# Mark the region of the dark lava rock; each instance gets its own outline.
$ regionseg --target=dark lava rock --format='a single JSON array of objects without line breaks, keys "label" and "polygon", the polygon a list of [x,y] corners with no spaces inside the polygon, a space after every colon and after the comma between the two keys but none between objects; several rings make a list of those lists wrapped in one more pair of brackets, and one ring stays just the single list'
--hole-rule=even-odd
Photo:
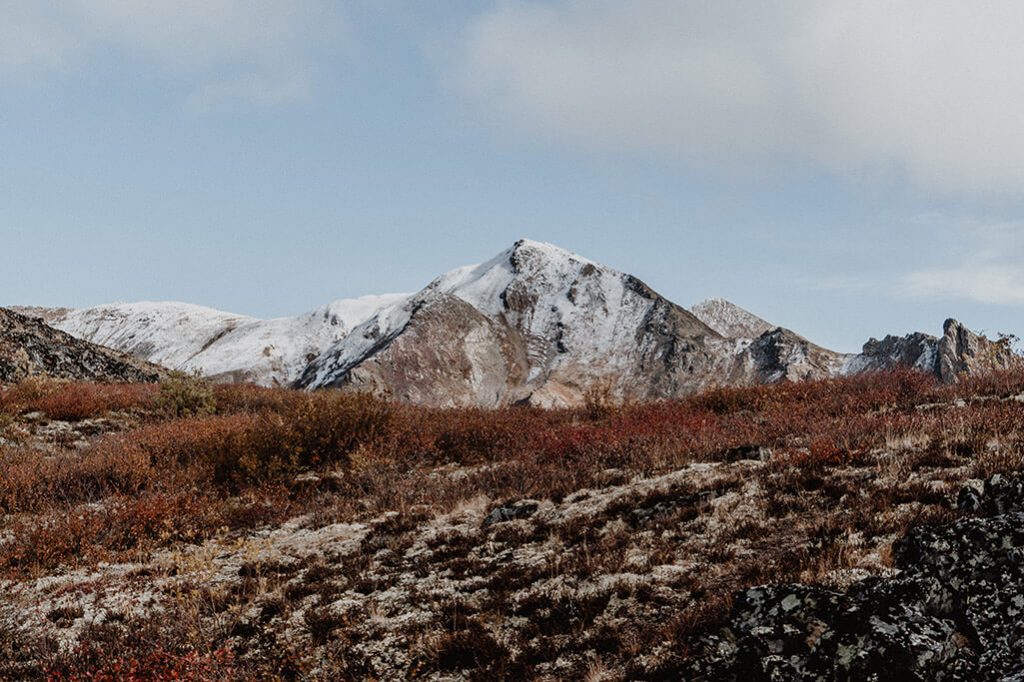
[{"label": "dark lava rock", "polygon": [[961,492],[961,508],[980,513],[943,526],[915,528],[895,546],[895,566],[901,570],[897,578],[862,580],[844,593],[807,585],[774,585],[751,588],[737,596],[728,624],[721,632],[703,637],[682,673],[685,678],[719,680],[1024,680],[1024,479],[996,475],[987,481],[982,494],[969,487]]}]

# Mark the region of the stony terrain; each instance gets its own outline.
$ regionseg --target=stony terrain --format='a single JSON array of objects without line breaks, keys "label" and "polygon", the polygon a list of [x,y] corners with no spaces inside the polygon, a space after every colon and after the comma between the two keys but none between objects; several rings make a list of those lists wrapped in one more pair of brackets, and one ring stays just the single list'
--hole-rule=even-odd
[{"label": "stony terrain", "polygon": [[122,353],[81,340],[46,325],[41,319],[0,308],[0,383],[18,382],[31,377],[42,377],[111,382],[156,381],[164,371],[160,368]]},{"label": "stony terrain", "polygon": [[893,576],[860,580],[843,592],[812,585],[764,585],[746,590],[736,599],[727,626],[699,643],[705,653],[687,667],[687,677],[742,680],[759,679],[1018,679],[1024,675],[1024,640],[1020,636],[1021,617],[1024,612],[1024,571],[1020,557],[1024,547],[1024,479],[1017,473],[1007,476],[996,474],[980,485],[975,481],[962,489],[956,505],[963,519],[939,526],[913,529],[893,547]]},{"label": "stony terrain", "polygon": [[793,331],[778,327],[729,302],[712,298],[687,310],[658,294],[637,278],[549,244],[522,239],[487,262],[446,272],[414,295],[371,296],[338,301],[296,317],[262,320],[180,303],[131,303],[76,310],[39,311],[51,324],[74,335],[174,369],[199,372],[218,381],[299,386],[305,388],[346,387],[424,405],[492,407],[523,403],[561,407],[578,406],[597,395],[632,400],[677,398],[722,385],[752,385],[912,367],[952,382],[960,374],[1006,367],[1016,360],[1008,347],[976,335],[956,321],[947,321],[941,338],[920,333],[869,341],[860,354],[843,354],[819,346]]},{"label": "stony terrain", "polygon": [[1016,671],[1021,532],[1024,374],[993,374],[945,386],[925,374],[889,373],[842,379],[706,392],[684,401],[621,406],[592,400],[584,410],[434,410],[328,391],[311,394],[184,381],[163,386],[17,385],[0,392],[0,413],[8,415],[0,452],[6,477],[0,495],[0,640],[4,647],[0,675],[18,679],[224,679],[826,679],[992,679]]}]

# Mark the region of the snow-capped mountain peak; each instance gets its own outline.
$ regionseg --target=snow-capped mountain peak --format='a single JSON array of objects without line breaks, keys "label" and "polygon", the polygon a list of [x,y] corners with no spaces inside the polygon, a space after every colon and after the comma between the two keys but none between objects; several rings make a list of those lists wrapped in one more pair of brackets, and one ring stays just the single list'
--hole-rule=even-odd
[{"label": "snow-capped mountain peak", "polygon": [[[543,402],[566,402],[565,395],[579,396],[591,384],[604,379],[615,382],[631,381],[636,363],[657,363],[667,350],[684,354],[696,350],[698,339],[719,335],[686,311],[656,294],[639,280],[551,244],[522,240],[482,264],[457,268],[437,278],[399,308],[390,309],[367,321],[309,367],[299,384],[314,387],[351,383],[355,367],[380,366],[379,372],[365,381],[377,385],[383,382],[379,374],[396,375],[396,367],[431,364],[450,382],[452,365],[464,365],[466,374],[482,371],[475,359],[481,356],[483,346],[458,338],[445,339],[455,357],[424,359],[422,343],[414,346],[408,339],[427,336],[426,326],[436,329],[460,325],[475,330],[484,345],[501,338],[503,363],[508,373],[525,372],[525,380],[516,390]],[[667,340],[681,335],[695,340],[694,344],[675,345]],[[499,390],[494,400],[507,400],[510,390]],[[416,316],[428,308],[431,314],[417,324]]]}]

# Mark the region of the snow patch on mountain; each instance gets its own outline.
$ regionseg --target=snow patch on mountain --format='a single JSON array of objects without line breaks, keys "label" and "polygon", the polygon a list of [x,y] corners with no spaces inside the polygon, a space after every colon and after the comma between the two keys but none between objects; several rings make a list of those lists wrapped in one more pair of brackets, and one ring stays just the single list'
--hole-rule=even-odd
[{"label": "snow patch on mountain", "polygon": [[250,381],[264,385],[289,384],[299,376],[310,361],[347,334],[351,329],[383,307],[391,306],[405,299],[407,294],[391,294],[339,300],[298,316],[263,320],[195,305],[175,302],[147,302],[109,305],[70,311],[52,322],[54,326],[73,335],[173,369],[196,371],[213,378]]},{"label": "snow patch on mountain", "polygon": [[708,299],[693,306],[690,310],[696,317],[720,334],[727,338],[754,338],[775,328],[776,326],[727,300],[718,297]]}]

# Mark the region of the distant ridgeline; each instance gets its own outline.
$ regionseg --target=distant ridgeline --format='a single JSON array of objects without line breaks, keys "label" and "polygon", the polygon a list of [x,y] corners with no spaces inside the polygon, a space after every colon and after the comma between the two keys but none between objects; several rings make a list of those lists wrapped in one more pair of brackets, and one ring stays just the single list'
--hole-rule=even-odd
[{"label": "distant ridgeline", "polygon": [[868,341],[860,354],[842,354],[819,346],[790,330],[776,326],[727,301],[712,298],[688,310],[660,296],[640,280],[551,245],[523,239],[485,263],[458,268],[438,277],[419,292],[340,300],[296,317],[261,320],[182,303],[133,303],[82,309],[25,309],[68,334],[168,368],[197,371],[219,381],[241,381],[306,388],[345,387],[371,391],[405,401],[437,406],[531,404],[546,406],[577,405],[596,393],[610,400],[641,400],[678,397],[712,387],[822,378],[905,367],[926,371],[949,383],[962,374],[1009,367],[1021,361],[1006,338],[992,341],[949,319],[940,338],[920,333]]}]

